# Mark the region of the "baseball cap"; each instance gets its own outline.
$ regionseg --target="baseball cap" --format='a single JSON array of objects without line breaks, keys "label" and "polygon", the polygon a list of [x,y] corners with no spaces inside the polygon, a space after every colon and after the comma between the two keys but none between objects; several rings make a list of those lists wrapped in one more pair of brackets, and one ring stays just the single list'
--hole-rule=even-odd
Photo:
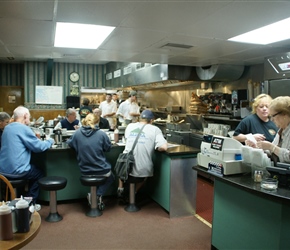
[{"label": "baseball cap", "polygon": [[150,110],[146,110],[142,111],[140,118],[141,116],[141,119],[154,119],[154,115],[152,111]]},{"label": "baseball cap", "polygon": [[137,92],[135,91],[130,91],[129,94],[129,96],[137,96]]}]

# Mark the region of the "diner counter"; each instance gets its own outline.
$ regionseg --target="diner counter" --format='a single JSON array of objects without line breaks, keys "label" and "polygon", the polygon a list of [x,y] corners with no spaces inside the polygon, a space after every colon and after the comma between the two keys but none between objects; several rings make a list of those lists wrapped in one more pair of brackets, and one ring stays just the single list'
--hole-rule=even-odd
[{"label": "diner counter", "polygon": [[[196,174],[192,171],[191,167],[196,164],[196,157],[199,149],[189,147],[182,145],[173,145],[172,143],[167,151],[163,152],[156,151],[153,157],[154,167],[154,176],[148,179],[145,191],[158,203],[169,212],[170,217],[186,216],[195,214],[195,204],[196,188],[195,190]],[[90,192],[89,187],[82,186],[79,179],[81,175],[76,158],[76,152],[72,149],[68,147],[66,143],[63,144],[54,148],[51,148],[44,152],[40,153],[36,153],[32,155],[32,162],[43,169],[46,176],[64,176],[68,180],[66,188],[58,191],[57,196],[58,201],[86,198],[88,192]],[[124,144],[114,144],[109,152],[106,153],[107,160],[111,163],[113,170],[117,158],[124,149]],[[116,195],[118,184],[117,177],[114,184],[110,187],[105,195]],[[40,190],[39,200],[45,201],[49,201],[49,192]]]},{"label": "diner counter", "polygon": [[218,176],[210,174],[205,168],[198,166],[193,166],[194,172],[202,172],[214,176],[214,200],[212,230],[212,245],[213,249],[229,249],[233,248],[240,249],[290,249],[290,241],[289,237],[290,231],[290,192],[289,188],[281,187],[274,191],[268,191],[261,188],[259,183],[254,182],[250,173],[227,176]]}]

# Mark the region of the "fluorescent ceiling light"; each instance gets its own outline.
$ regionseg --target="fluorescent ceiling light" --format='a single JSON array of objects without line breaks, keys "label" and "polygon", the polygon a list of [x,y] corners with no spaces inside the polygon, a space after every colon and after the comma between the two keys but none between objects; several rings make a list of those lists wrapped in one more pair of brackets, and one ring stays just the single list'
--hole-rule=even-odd
[{"label": "fluorescent ceiling light", "polygon": [[56,22],[56,30],[54,46],[57,47],[75,48],[90,49],[97,49],[102,43],[110,34],[116,27],[107,26],[93,25],[73,23],[64,23]]},{"label": "fluorescent ceiling light", "polygon": [[289,30],[290,22],[290,18],[288,18],[278,22],[268,25],[240,35],[229,39],[227,40],[231,41],[247,43],[260,44],[264,45],[269,44],[280,41],[285,40],[290,38],[290,28]]}]

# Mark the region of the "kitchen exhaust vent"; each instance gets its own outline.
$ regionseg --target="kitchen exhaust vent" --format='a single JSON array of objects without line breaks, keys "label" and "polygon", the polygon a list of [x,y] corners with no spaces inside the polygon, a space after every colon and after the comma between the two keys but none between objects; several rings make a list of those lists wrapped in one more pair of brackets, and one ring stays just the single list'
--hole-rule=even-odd
[{"label": "kitchen exhaust vent", "polygon": [[210,65],[212,66],[200,67],[196,67],[196,71],[197,75],[200,79],[200,80],[207,81],[225,81],[223,82],[238,80],[242,75],[244,71],[244,66],[240,65]]},{"label": "kitchen exhaust vent", "polygon": [[170,43],[168,43],[160,47],[163,48],[167,48],[171,49],[169,48],[173,49],[171,48],[185,49],[189,49],[193,47],[194,46],[182,44]]}]

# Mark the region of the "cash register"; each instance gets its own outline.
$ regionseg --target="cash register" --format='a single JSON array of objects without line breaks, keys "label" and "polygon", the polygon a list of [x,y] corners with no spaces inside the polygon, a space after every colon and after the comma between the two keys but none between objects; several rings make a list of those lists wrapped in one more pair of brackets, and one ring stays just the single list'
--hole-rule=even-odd
[{"label": "cash register", "polygon": [[236,140],[228,137],[219,136],[215,135],[205,135],[200,147],[201,151],[197,156],[197,161],[199,166],[206,168],[210,172],[219,176],[237,174],[251,172],[251,168],[249,165],[243,164],[242,155],[242,144]]}]

